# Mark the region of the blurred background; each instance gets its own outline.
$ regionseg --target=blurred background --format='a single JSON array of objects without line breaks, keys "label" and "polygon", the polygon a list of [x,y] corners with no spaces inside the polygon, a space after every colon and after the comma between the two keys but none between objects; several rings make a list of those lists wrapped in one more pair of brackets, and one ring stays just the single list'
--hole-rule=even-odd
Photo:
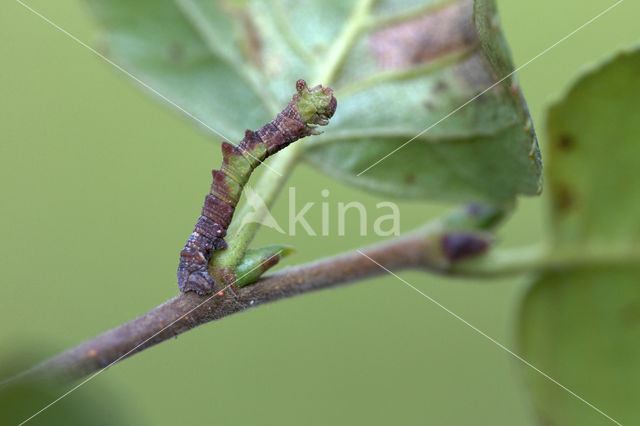
[{"label": "blurred background", "polygon": [[[153,100],[120,72],[16,2],[8,1],[0,7],[0,127],[2,131],[0,153],[0,368],[4,375],[36,362],[143,313],[176,294],[175,275],[178,253],[191,230],[209,184],[210,170],[220,162],[219,139],[204,134],[193,123]],[[508,354],[394,278],[386,276],[339,289],[321,292],[265,306],[204,326],[133,357],[97,377],[35,419],[33,424],[54,424],[66,417],[65,410],[81,402],[88,410],[75,416],[78,424],[349,424],[452,424],[530,425],[534,419],[516,363]],[[518,73],[538,131],[544,159],[544,121],[546,104],[564,90],[579,70],[616,50],[636,42],[640,4],[628,0]],[[402,277],[509,348],[513,345],[513,320],[528,278],[485,281],[450,280],[416,272],[403,272]],[[517,66],[521,65],[608,7],[614,1],[542,0],[536,2],[499,1],[502,24]],[[305,262],[377,241],[375,236],[361,237],[355,213],[345,236],[309,237],[303,231],[292,237],[263,228],[253,246],[284,242],[299,249],[284,265]],[[338,202],[361,201],[373,212],[380,199],[337,182],[302,164],[288,183],[297,187],[296,203],[317,202],[323,189],[329,189],[330,222],[335,232]],[[98,28],[81,0],[30,0],[30,6],[89,45],[96,45]],[[538,243],[544,236],[545,196],[538,199],[521,199],[516,213],[499,233],[503,247]],[[446,211],[446,205],[399,201],[403,233]],[[272,213],[275,218],[287,218],[288,202],[286,189]],[[306,217],[313,228],[320,229],[321,213],[317,204]],[[48,400],[23,399],[35,412]]]}]

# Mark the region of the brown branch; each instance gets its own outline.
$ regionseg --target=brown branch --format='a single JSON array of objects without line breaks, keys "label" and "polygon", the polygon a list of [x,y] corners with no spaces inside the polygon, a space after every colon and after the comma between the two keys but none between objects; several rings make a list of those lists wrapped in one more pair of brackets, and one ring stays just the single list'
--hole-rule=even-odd
[{"label": "brown branch", "polygon": [[388,269],[396,271],[409,268],[425,268],[444,273],[449,272],[453,260],[458,260],[461,254],[474,255],[487,249],[486,235],[467,233],[445,233],[435,230],[426,230],[364,249],[331,257],[307,264],[283,270],[239,290],[236,295],[231,290],[204,297],[191,292],[179,295],[135,319],[99,335],[44,362],[5,382],[0,386],[23,381],[49,379],[68,381],[75,380],[108,367],[125,358],[201,325],[262,304],[383,274],[385,270],[375,263],[371,259]]}]

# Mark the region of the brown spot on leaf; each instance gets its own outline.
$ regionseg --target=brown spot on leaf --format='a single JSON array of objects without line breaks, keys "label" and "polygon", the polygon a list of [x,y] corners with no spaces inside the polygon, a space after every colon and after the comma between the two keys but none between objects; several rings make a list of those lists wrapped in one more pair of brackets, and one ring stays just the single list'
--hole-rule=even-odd
[{"label": "brown spot on leaf", "polygon": [[185,57],[185,50],[184,46],[179,43],[175,43],[171,44],[169,48],[169,57],[172,62],[177,63],[181,63]]},{"label": "brown spot on leaf", "polygon": [[[464,60],[452,67],[453,73],[456,77],[457,82],[466,86],[469,90],[481,92],[485,90],[499,80],[485,56],[481,51],[477,51]],[[499,92],[504,90],[503,85],[497,85],[490,90]],[[489,94],[484,94],[475,101],[481,101],[487,98]]]},{"label": "brown spot on leaf", "polygon": [[557,137],[557,145],[559,149],[566,151],[571,150],[575,145],[575,141],[573,137],[571,135],[567,134],[562,134]]},{"label": "brown spot on leaf", "polygon": [[377,31],[370,37],[369,44],[370,49],[376,61],[382,68],[391,69],[402,69],[425,63],[448,54],[465,49],[476,44],[478,40],[476,31],[472,21],[473,9],[473,0],[462,0],[415,19],[390,26]]},{"label": "brown spot on leaf", "polygon": [[271,255],[262,261],[262,267],[265,272],[267,270],[278,264],[280,260],[281,260],[280,255]]},{"label": "brown spot on leaf", "polygon": [[240,15],[242,24],[244,31],[245,51],[250,62],[257,66],[261,66],[263,62],[262,57],[262,40],[256,26],[248,13],[245,12]]},{"label": "brown spot on leaf", "polygon": [[416,179],[415,174],[411,173],[407,173],[405,176],[405,180],[404,178],[406,184],[410,185],[414,184]]},{"label": "brown spot on leaf", "polygon": [[449,86],[446,81],[442,80],[438,80],[435,85],[433,89],[434,94],[440,93],[446,91],[449,87]]},{"label": "brown spot on leaf", "polygon": [[423,104],[426,109],[430,111],[434,111],[436,108],[436,106],[432,101],[428,100],[426,101],[424,101]]},{"label": "brown spot on leaf", "polygon": [[262,53],[263,44],[259,31],[245,6],[229,0],[221,0],[220,5],[225,12],[229,14],[239,22],[242,30],[242,48],[247,59],[254,65],[261,66],[263,62]]},{"label": "brown spot on leaf", "polygon": [[567,187],[558,183],[554,188],[552,195],[552,202],[554,210],[560,212],[565,212],[572,208],[575,203],[575,196],[571,190]]}]

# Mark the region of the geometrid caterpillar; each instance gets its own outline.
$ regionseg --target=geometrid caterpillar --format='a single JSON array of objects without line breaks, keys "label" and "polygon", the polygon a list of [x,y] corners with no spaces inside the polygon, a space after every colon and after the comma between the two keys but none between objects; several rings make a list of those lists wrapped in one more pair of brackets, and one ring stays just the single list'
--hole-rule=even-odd
[{"label": "geometrid caterpillar", "polygon": [[181,292],[194,291],[200,294],[207,294],[215,291],[215,280],[209,275],[207,267],[213,251],[227,248],[224,238],[243,188],[253,171],[263,160],[297,140],[309,135],[322,133],[314,129],[316,125],[326,125],[334,113],[337,105],[332,89],[319,86],[309,89],[304,80],[298,80],[296,84],[297,92],[282,112],[277,115],[275,119],[256,131],[247,130],[244,138],[236,147],[224,141],[222,147],[223,161],[220,170],[212,170],[213,180],[210,192],[206,197],[202,211],[193,231],[180,254],[180,259],[177,274],[178,286]]}]

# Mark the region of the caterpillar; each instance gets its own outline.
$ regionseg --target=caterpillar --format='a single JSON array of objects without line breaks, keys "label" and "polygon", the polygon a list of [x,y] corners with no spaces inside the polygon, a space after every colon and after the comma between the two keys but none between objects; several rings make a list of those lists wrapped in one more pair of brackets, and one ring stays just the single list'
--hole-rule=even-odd
[{"label": "caterpillar", "polygon": [[322,133],[316,129],[316,125],[326,125],[335,112],[337,102],[332,90],[319,85],[309,89],[305,80],[297,80],[296,85],[296,93],[284,109],[271,121],[256,131],[246,130],[244,138],[236,147],[224,141],[222,145],[223,160],[220,170],[212,170],[213,180],[210,192],[205,198],[201,213],[192,232],[180,254],[177,276],[178,287],[181,292],[193,291],[203,295],[213,292],[216,286],[215,280],[208,273],[208,263],[214,251],[226,249],[227,245],[224,239],[242,191],[252,172],[263,160],[296,141],[309,135]]}]

